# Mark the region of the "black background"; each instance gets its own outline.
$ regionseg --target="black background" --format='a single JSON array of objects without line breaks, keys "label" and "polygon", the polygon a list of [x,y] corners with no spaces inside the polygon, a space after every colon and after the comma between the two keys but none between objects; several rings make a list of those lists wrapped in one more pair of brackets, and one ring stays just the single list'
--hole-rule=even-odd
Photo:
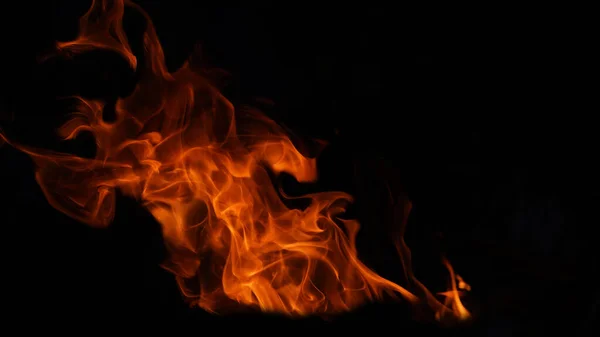
[{"label": "black background", "polygon": [[[200,331],[217,326],[225,331],[241,327],[276,333],[274,326],[323,329],[353,329],[359,326],[400,334],[515,336],[547,335],[552,332],[592,335],[598,302],[595,241],[596,206],[598,200],[597,133],[593,120],[598,108],[588,102],[592,89],[590,22],[581,10],[543,7],[411,6],[365,7],[361,5],[252,4],[224,8],[201,2],[139,1],[152,17],[166,54],[169,69],[175,70],[199,44],[207,64],[223,68],[230,73],[224,93],[235,104],[251,103],[259,96],[275,102],[264,111],[302,137],[325,139],[331,144],[320,157],[321,179],[316,189],[345,190],[357,197],[350,212],[364,223],[358,242],[362,259],[385,276],[398,277],[392,245],[387,243],[385,224],[392,222],[388,185],[394,195],[407,195],[414,204],[407,234],[408,245],[413,248],[415,272],[433,291],[443,290],[446,275],[439,258],[443,252],[474,289],[465,301],[476,317],[473,323],[453,330],[411,320],[409,310],[400,304],[375,304],[326,323],[318,319],[294,320],[258,315],[215,317],[185,305],[171,275],[159,267],[163,252],[159,225],[134,201],[120,196],[114,225],[104,230],[93,230],[49,207],[34,179],[32,163],[27,156],[7,146],[0,147],[3,200],[2,204],[4,304],[15,319],[30,322],[52,321],[62,327],[78,322],[104,325],[125,320],[151,327],[170,321]],[[40,65],[36,58],[52,48],[54,41],[75,38],[78,17],[89,7],[86,1],[47,1],[3,10],[3,94],[0,126],[10,136],[25,143],[89,155],[90,144],[84,138],[72,143],[59,143],[53,133],[67,113],[56,96],[79,93],[113,100],[132,89],[136,77],[117,56],[98,53],[67,62],[53,61]],[[136,26],[134,16],[125,25]]]}]

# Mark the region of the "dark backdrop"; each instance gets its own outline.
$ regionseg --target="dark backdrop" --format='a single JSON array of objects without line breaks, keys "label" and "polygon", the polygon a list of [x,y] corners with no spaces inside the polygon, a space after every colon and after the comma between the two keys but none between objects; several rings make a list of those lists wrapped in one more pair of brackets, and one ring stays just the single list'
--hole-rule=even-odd
[{"label": "dark backdrop", "polygon": [[[487,335],[494,336],[546,335],[558,331],[591,335],[598,301],[594,228],[598,220],[595,210],[599,184],[595,160],[597,137],[592,115],[598,112],[587,100],[592,91],[590,23],[582,13],[559,8],[420,6],[397,5],[386,7],[280,4],[219,7],[201,2],[143,1],[163,44],[170,69],[176,69],[199,43],[207,63],[230,72],[224,92],[235,104],[251,103],[258,96],[275,102],[265,112],[302,136],[324,139],[331,143],[320,158],[321,181],[318,188],[346,190],[357,197],[351,212],[365,225],[358,239],[363,259],[381,273],[394,278],[396,262],[391,245],[387,247],[383,225],[391,220],[387,185],[395,195],[407,195],[414,203],[406,239],[413,250],[417,275],[435,290],[442,290],[445,274],[438,259],[442,253],[449,257],[455,268],[474,288],[466,301],[476,316],[474,323],[458,330],[414,322],[402,305],[372,305],[327,324],[319,320],[295,321],[258,315],[217,318],[184,305],[172,277],[158,266],[163,253],[159,227],[149,214],[132,200],[119,198],[115,223],[107,230],[93,230],[57,212],[47,204],[33,177],[33,166],[28,157],[7,146],[0,147],[2,187],[3,267],[3,298],[14,318],[35,322],[51,319],[59,325],[81,320],[99,325],[125,319],[151,326],[175,319],[187,327],[202,329],[212,325],[228,329],[250,324],[255,328],[271,330],[275,323],[295,326],[340,329],[364,325],[391,333]],[[52,46],[54,41],[74,38],[78,17],[88,9],[87,1],[47,1],[4,9],[2,128],[16,138],[33,144],[80,153],[90,151],[86,140],[59,145],[52,132],[64,116],[65,108],[55,101],[55,96],[84,92],[112,99],[130,90],[135,78],[115,56],[98,54],[69,63],[36,64],[36,57]]]}]

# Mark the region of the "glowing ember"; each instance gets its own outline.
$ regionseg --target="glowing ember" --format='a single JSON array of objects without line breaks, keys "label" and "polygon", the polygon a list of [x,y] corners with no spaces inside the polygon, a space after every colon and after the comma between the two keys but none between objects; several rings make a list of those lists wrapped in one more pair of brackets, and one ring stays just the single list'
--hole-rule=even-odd
[{"label": "glowing ember", "polygon": [[[162,50],[149,18],[141,8],[131,2],[103,0],[93,2],[89,11],[81,18],[79,37],[73,41],[57,43],[58,50],[65,54],[81,53],[97,49],[107,49],[121,54],[133,68],[140,67],[141,78],[134,92],[116,103],[116,121],[108,123],[101,118],[105,102],[77,97],[79,110],[58,131],[63,139],[72,139],[84,131],[94,134],[97,146],[95,160],[15,144],[0,133],[0,139],[29,154],[37,166],[36,178],[48,201],[57,209],[82,222],[99,227],[109,226],[115,211],[115,192],[117,188],[140,201],[161,224],[168,253],[164,266],[175,275],[183,293],[192,303],[212,312],[223,312],[240,305],[291,315],[323,314],[346,311],[387,294],[398,295],[412,303],[426,303],[441,316],[467,318],[469,314],[460,301],[453,272],[448,262],[453,288],[445,294],[446,304],[439,302],[410,274],[418,295],[376,274],[357,258],[355,239],[360,226],[357,222],[339,219],[351,197],[343,192],[325,192],[305,196],[311,203],[303,210],[286,208],[268,173],[289,173],[301,183],[317,179],[316,161],[301,154],[281,127],[260,113],[252,110],[235,111],[231,103],[198,71],[186,64],[173,74],[167,71]],[[145,60],[139,62],[130,49],[122,24],[125,4],[145,15],[147,25],[143,38]],[[397,245],[406,266],[410,261],[408,248],[401,242]],[[461,279],[460,288],[468,288]]]}]

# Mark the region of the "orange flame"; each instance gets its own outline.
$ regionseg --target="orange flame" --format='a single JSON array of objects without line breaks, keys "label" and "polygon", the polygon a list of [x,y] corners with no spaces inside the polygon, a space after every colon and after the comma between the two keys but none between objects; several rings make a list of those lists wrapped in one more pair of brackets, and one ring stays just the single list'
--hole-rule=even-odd
[{"label": "orange flame", "polygon": [[[50,204],[62,212],[91,226],[104,227],[110,224],[115,212],[115,192],[117,188],[140,201],[161,224],[168,253],[164,266],[175,275],[183,294],[194,304],[213,312],[222,312],[238,304],[291,315],[321,314],[346,311],[387,294],[398,294],[411,303],[420,303],[419,297],[401,286],[378,275],[358,260],[355,241],[359,226],[358,221],[338,219],[352,196],[341,192],[325,192],[304,196],[311,204],[303,210],[288,208],[271,182],[268,172],[290,174],[302,183],[317,180],[316,160],[301,154],[281,127],[257,111],[246,109],[235,111],[233,106],[202,74],[187,63],[172,74],[166,69],[163,52],[150,19],[140,7],[128,1],[93,1],[91,8],[80,20],[79,36],[74,41],[57,43],[60,53],[73,54],[98,49],[105,49],[120,53],[142,76],[133,93],[116,103],[116,120],[109,123],[102,119],[105,102],[77,97],[78,110],[58,131],[62,139],[73,139],[83,131],[93,133],[97,146],[96,157],[91,159],[14,144],[0,133],[0,139],[29,154],[37,166],[36,178]],[[125,5],[135,8],[147,19],[147,25],[143,37],[145,58],[141,61],[132,53],[122,26]],[[432,308],[441,313],[450,312],[460,318],[466,318],[468,313],[456,295],[451,308],[439,302],[411,275]],[[409,251],[403,243],[397,246],[405,261],[409,261]],[[453,271],[447,263],[453,282],[452,294],[457,294]]]},{"label": "orange flame", "polygon": [[[438,293],[446,297],[445,302],[445,306],[451,305],[452,311],[459,319],[464,320],[470,318],[470,312],[465,308],[460,299],[462,293],[457,290],[460,289],[468,291],[471,289],[470,285],[465,282],[459,275],[455,275],[453,268],[447,259],[443,258],[443,263],[449,271],[451,283],[451,288],[449,291]],[[446,313],[444,312],[437,312],[436,316],[439,320]]]}]

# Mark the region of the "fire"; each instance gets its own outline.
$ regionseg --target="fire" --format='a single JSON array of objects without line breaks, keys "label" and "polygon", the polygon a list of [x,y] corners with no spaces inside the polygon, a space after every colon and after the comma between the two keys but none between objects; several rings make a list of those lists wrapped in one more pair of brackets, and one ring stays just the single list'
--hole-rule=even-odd
[{"label": "fire", "polygon": [[[81,17],[79,35],[75,40],[56,44],[59,55],[71,55],[98,49],[111,50],[123,56],[141,75],[135,91],[128,97],[117,100],[115,121],[105,122],[102,117],[105,102],[76,96],[78,111],[57,131],[63,139],[73,139],[83,132],[93,133],[97,147],[95,158],[91,159],[16,144],[0,133],[0,142],[6,142],[30,155],[37,167],[36,178],[50,204],[58,210],[91,226],[104,227],[109,225],[115,213],[115,189],[141,202],[161,225],[168,254],[163,266],[175,275],[182,292],[191,303],[211,312],[225,312],[240,305],[294,316],[343,312],[386,295],[400,296],[411,303],[428,303],[433,310],[463,319],[468,317],[468,312],[460,302],[454,280],[445,304],[438,301],[411,275],[419,295],[378,275],[358,259],[355,241],[359,226],[357,221],[339,219],[352,197],[343,192],[325,192],[304,196],[311,203],[304,209],[290,209],[284,203],[284,199],[273,185],[269,174],[287,173],[303,183],[317,180],[316,160],[301,154],[281,127],[258,111],[247,109],[236,110],[199,69],[188,63],[171,74],[165,66],[163,51],[149,17],[139,6],[128,1],[95,0],[86,14]],[[145,57],[140,60],[133,54],[122,26],[125,5],[130,6],[145,16],[147,24],[143,37]],[[407,247],[399,243],[399,250],[405,261],[409,260]]]},{"label": "fire", "polygon": [[[449,272],[451,281],[451,289],[448,291],[439,294],[447,297],[444,304],[447,306],[451,305],[453,313],[461,319],[468,319],[470,315],[469,311],[465,307],[460,299],[460,295],[458,289],[469,291],[471,289],[470,285],[465,282],[459,275],[455,275],[453,268],[447,259],[443,259],[443,262]],[[446,313],[441,311],[440,311],[436,313],[436,316],[439,320]],[[454,281],[455,277],[458,282]]]}]

